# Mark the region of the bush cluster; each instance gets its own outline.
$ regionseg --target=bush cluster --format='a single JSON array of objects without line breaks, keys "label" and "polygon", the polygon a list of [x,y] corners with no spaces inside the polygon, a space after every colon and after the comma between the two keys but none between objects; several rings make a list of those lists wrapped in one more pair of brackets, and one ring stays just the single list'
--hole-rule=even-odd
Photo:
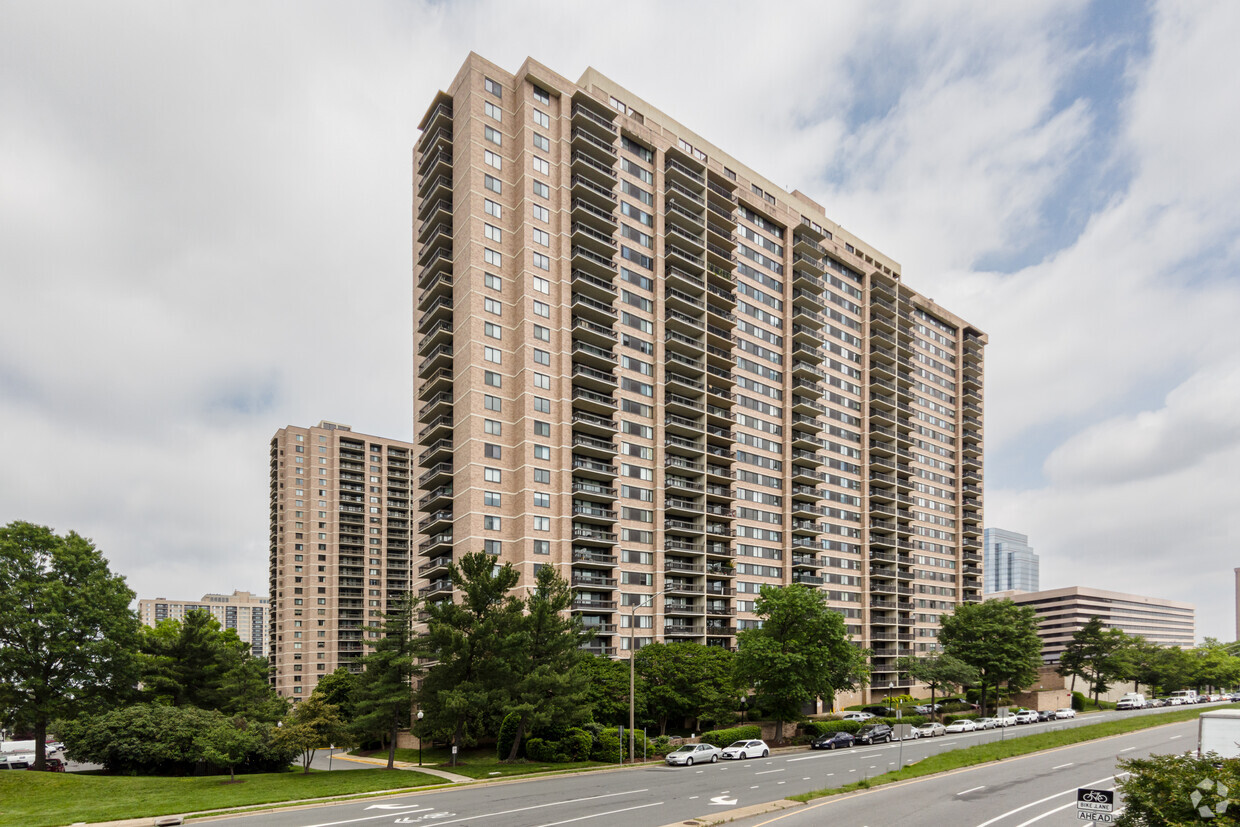
[{"label": "bush cluster", "polygon": [[735,741],[761,738],[761,727],[757,725],[747,725],[736,727],[711,731],[702,734],[700,741],[718,747],[725,747]]}]

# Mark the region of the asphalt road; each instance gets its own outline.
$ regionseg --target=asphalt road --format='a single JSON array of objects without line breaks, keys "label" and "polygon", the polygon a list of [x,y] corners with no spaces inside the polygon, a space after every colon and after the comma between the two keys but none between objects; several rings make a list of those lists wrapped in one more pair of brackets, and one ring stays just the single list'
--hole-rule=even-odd
[{"label": "asphalt road", "polygon": [[[1026,756],[832,798],[784,812],[734,821],[738,827],[816,827],[825,823],[857,825],[913,827],[947,825],[963,827],[1056,827],[1082,823],[1077,816],[1077,788],[1114,789],[1117,759],[1185,751],[1195,746],[1196,722],[1190,721]],[[1122,808],[1122,801],[1115,802],[1116,813]]]},{"label": "asphalt road", "polygon": [[[690,767],[653,766],[451,788],[384,799],[225,819],[224,823],[238,827],[335,827],[339,825],[436,824],[501,825],[505,827],[554,827],[571,823],[595,827],[656,827],[870,777],[936,753],[969,745],[1091,723],[1116,717],[1149,714],[1143,711],[1130,713],[1100,713],[1073,720],[954,735],[838,751],[783,750],[767,758]],[[947,799],[972,786],[984,787],[950,803],[971,805],[982,800],[990,810],[1002,809],[1011,798],[1002,790],[1028,771],[1017,768],[1010,779],[953,786]],[[927,810],[914,800],[901,809],[900,823],[961,824],[960,814],[926,817]],[[1099,754],[1089,761],[1111,762],[1084,780],[1091,781],[1111,773],[1117,748],[1113,740],[1093,745]],[[1167,728],[1124,736],[1135,739],[1136,751],[1166,742]],[[1191,745],[1194,722],[1178,725],[1184,749]],[[849,816],[842,824],[884,824],[896,821]],[[1053,764],[1085,764],[1085,759],[1061,758],[1059,751],[1046,756]],[[916,799],[921,788],[903,788],[895,800]],[[1075,772],[1058,787],[1041,795],[1072,787],[1080,780]],[[995,771],[1005,771],[1026,759],[1015,759],[998,765]],[[986,817],[968,823],[980,824]]]}]

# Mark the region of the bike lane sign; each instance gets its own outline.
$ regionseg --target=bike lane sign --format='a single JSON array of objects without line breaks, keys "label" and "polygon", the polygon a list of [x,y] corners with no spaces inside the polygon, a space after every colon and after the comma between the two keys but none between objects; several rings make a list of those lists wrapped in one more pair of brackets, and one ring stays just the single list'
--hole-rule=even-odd
[{"label": "bike lane sign", "polygon": [[1108,823],[1113,821],[1114,797],[1114,791],[1110,790],[1083,788],[1077,788],[1077,800],[1078,820]]}]

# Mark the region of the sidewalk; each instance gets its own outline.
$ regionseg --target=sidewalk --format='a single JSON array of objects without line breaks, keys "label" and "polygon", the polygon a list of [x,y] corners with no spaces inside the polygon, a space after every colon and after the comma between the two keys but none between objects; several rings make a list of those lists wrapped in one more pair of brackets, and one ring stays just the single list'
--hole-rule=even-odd
[{"label": "sidewalk", "polygon": [[[397,769],[416,771],[442,778],[446,780],[458,783],[479,780],[470,777],[457,774],[443,770],[401,761],[395,761],[393,766]],[[343,755],[337,754],[333,760],[338,761],[349,761],[374,766],[387,767],[387,758],[362,757],[350,755]]]}]

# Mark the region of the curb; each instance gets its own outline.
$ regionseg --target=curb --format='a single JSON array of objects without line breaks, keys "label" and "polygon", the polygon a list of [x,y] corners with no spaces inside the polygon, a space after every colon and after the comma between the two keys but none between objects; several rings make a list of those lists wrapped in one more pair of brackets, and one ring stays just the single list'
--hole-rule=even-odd
[{"label": "curb", "polygon": [[700,816],[690,821],[676,822],[663,827],[681,827],[681,825],[695,825],[695,827],[711,827],[740,819],[797,807],[806,806],[800,802],[784,799],[778,800],[720,812],[705,816]]}]

